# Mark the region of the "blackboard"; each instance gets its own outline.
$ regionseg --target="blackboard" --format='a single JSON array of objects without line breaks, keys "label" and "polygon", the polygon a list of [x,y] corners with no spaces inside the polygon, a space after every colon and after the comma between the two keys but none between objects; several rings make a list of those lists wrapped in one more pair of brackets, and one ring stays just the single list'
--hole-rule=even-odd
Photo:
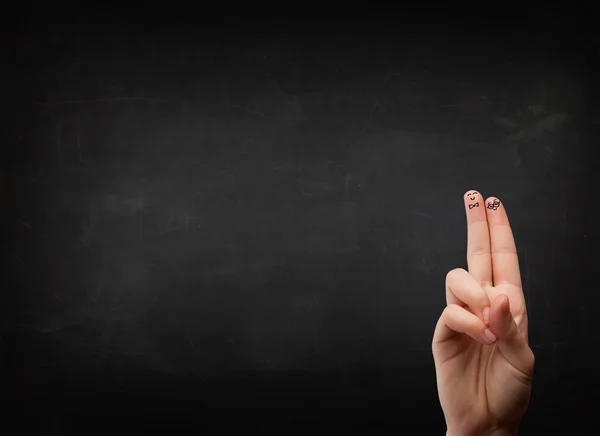
[{"label": "blackboard", "polygon": [[526,37],[525,30],[482,34],[403,31],[371,22],[372,33],[347,25],[289,26],[282,20],[269,31],[264,24],[239,28],[239,20],[215,33],[189,24],[158,26],[124,20],[105,26],[88,21],[19,28],[12,38],[14,49],[3,88],[2,262],[6,269],[2,295],[2,369],[8,414],[46,432],[108,430],[131,426],[187,423],[202,431],[204,420],[222,414],[247,420],[249,428],[267,431],[284,416],[289,430],[315,428],[323,421],[339,429],[364,424],[371,432],[402,431],[407,422],[418,420],[424,435],[444,432],[443,416],[438,405],[430,343],[435,323],[444,306],[443,280],[450,268],[465,267],[466,229],[461,195],[470,188],[504,200],[517,242],[530,319],[530,338],[537,360],[532,402],[522,426],[523,435],[569,428],[590,421],[592,394],[598,387],[592,343],[598,339],[593,282],[593,247],[598,238],[593,186],[599,117],[591,56],[596,43],[587,32],[573,42],[556,29],[561,17],[553,14]]}]

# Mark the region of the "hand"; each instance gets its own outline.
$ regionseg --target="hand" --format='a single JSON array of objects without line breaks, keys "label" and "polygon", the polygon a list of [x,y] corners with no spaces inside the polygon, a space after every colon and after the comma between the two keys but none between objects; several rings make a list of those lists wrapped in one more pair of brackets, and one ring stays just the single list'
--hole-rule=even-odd
[{"label": "hand", "polygon": [[504,206],[494,196],[485,200],[477,191],[468,191],[464,197],[468,231],[467,261],[469,270],[456,269],[449,272],[446,279],[446,295],[447,305],[437,323],[432,344],[440,402],[445,416],[448,436],[455,435],[465,436],[516,435],[520,421],[529,403],[535,356],[528,345],[528,322],[515,243]]}]

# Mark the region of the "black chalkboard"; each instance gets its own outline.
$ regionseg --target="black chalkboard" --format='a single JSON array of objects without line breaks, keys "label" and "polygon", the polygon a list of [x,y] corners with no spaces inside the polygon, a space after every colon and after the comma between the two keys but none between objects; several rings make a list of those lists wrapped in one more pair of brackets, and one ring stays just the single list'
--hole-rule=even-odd
[{"label": "black chalkboard", "polygon": [[424,434],[442,434],[445,427],[437,397],[430,343],[435,323],[444,306],[444,277],[451,268],[465,267],[466,231],[462,195],[468,188],[501,198],[507,208],[518,248],[530,319],[530,340],[537,359],[532,402],[522,426],[522,434],[571,433],[574,425],[590,422],[593,393],[598,387],[593,344],[599,333],[595,307],[593,248],[598,238],[594,189],[599,116],[591,55],[597,47],[588,32],[573,42],[557,30],[560,14],[552,13],[526,36],[526,25],[509,32],[476,26],[461,33],[431,29],[418,33],[370,21],[371,32],[354,25],[251,24],[232,18],[218,25],[166,24],[144,17],[99,25],[94,20],[20,26],[11,36],[11,61],[5,72],[2,130],[2,231],[4,235],[1,338],[4,411],[44,432],[82,432],[181,423],[203,431],[205,419],[223,414],[244,419],[248,429],[317,429],[323,421],[340,429],[364,423],[372,434],[403,434],[407,424],[417,420]]}]

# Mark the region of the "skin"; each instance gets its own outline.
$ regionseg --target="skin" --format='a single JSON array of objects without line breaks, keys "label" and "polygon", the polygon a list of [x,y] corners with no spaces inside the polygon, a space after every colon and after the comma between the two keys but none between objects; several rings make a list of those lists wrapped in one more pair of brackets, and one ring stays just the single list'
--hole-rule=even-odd
[{"label": "skin", "polygon": [[[470,190],[464,196],[468,233],[467,260],[468,270],[456,269],[449,272],[446,278],[446,295],[447,305],[437,323],[432,343],[439,397],[446,421],[448,436],[516,435],[520,421],[529,403],[534,365],[534,355],[528,344],[528,321],[515,242],[504,206],[495,196],[484,200],[478,191]],[[486,338],[486,329],[493,334]]]}]

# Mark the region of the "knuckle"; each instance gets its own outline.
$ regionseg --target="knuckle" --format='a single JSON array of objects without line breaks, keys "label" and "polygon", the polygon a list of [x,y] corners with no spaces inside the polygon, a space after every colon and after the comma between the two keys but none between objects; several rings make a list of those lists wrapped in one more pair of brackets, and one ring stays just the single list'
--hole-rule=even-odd
[{"label": "knuckle", "polygon": [[470,257],[479,256],[489,256],[490,252],[488,248],[483,246],[478,246],[473,248],[471,252],[469,254]]},{"label": "knuckle", "polygon": [[479,304],[480,304],[482,308],[487,306],[491,306],[491,303],[490,298],[486,292],[484,291],[482,292],[478,292],[478,296]]},{"label": "knuckle", "polygon": [[451,317],[457,313],[457,311],[461,309],[460,305],[454,304],[450,304],[445,307],[443,311],[442,316],[447,317]]},{"label": "knuckle", "polygon": [[446,277],[446,281],[449,281],[461,275],[465,272],[465,270],[461,268],[454,268],[447,273]]}]

